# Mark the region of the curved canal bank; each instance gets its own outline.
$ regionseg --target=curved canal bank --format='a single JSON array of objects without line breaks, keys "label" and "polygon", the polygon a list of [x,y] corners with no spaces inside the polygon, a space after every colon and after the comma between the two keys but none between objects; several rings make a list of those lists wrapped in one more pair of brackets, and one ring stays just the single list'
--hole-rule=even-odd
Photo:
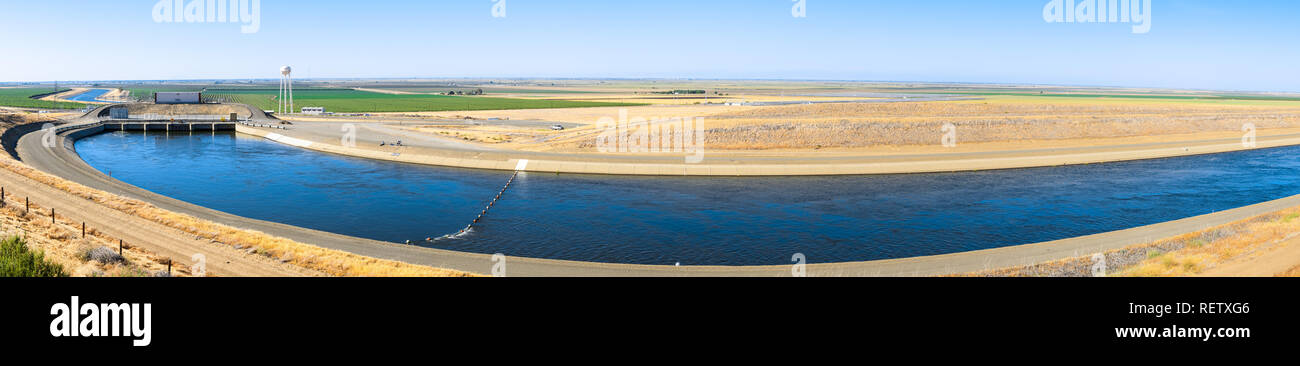
[{"label": "curved canal bank", "polygon": [[139,134],[117,133],[85,138],[77,146],[83,159],[114,177],[166,196],[242,216],[388,242],[412,241],[438,249],[581,261],[671,265],[772,265],[786,263],[793,253],[804,253],[811,262],[854,262],[957,253],[1078,237],[1171,221],[1299,194],[1300,165],[1294,157],[1297,147],[1109,164],[963,173],[841,177],[686,178],[524,174],[472,235],[425,244],[421,240],[462,229],[495,193],[509,173],[406,165],[317,153],[234,134]]},{"label": "curved canal bank", "polygon": [[[430,137],[413,141],[410,136],[374,133],[375,122],[348,124],[342,123],[300,122],[286,129],[272,129],[243,125],[237,126],[237,132],[261,137],[299,148],[369,159],[445,167],[551,173],[648,176],[687,176],[728,177],[870,175],[980,171],[1093,164],[1190,156],[1276,147],[1300,145],[1300,134],[1291,129],[1275,135],[1259,136],[1253,146],[1245,146],[1240,137],[1203,139],[1024,150],[918,154],[810,156],[806,154],[788,155],[773,153],[755,155],[708,151],[706,146],[700,163],[687,163],[684,156],[529,152],[483,148],[469,149],[454,145],[442,138]],[[346,132],[339,130],[350,126],[357,136],[354,146],[343,146],[341,137]],[[402,147],[393,147],[390,142],[406,140]]]},{"label": "curved canal bank", "polygon": [[67,100],[75,102],[98,103],[115,103],[111,101],[100,100],[98,99],[112,90],[106,89],[89,89],[81,93],[65,98]]},{"label": "curved canal bank", "polygon": [[[164,209],[219,223],[263,232],[298,241],[373,257],[486,274],[496,262],[486,255],[391,244],[379,241],[341,235],[238,216],[198,206],[153,193],[108,177],[85,164],[72,149],[70,139],[57,139],[59,145],[51,148],[41,145],[39,134],[6,132],[6,147],[13,138],[16,152],[27,165],[101,190],[150,203]],[[1118,231],[1041,243],[943,255],[876,261],[809,265],[809,275],[882,276],[922,276],[967,273],[1055,260],[1131,246],[1164,237],[1171,237],[1300,205],[1300,198],[1295,196],[1250,206],[1184,219]],[[790,276],[790,266],[653,266],[608,264],[509,257],[511,276]]]}]

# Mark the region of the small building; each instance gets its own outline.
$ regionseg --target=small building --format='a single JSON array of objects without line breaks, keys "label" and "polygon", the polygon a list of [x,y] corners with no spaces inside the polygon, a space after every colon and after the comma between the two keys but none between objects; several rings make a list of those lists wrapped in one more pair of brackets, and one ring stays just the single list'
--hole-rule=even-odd
[{"label": "small building", "polygon": [[154,104],[198,104],[202,103],[202,92],[158,92],[154,94]]},{"label": "small building", "polygon": [[308,115],[322,115],[326,114],[326,109],[323,107],[302,107],[301,110],[301,114]]}]

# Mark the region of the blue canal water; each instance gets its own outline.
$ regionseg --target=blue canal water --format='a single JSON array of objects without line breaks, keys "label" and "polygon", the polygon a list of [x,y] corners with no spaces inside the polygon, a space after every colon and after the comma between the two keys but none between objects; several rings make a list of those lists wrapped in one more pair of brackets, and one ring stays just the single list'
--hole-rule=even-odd
[{"label": "blue canal water", "polygon": [[[1210,213],[1300,194],[1300,146],[1222,154],[1094,165],[961,173],[831,177],[712,178],[706,177],[627,177],[523,173],[474,232],[462,238],[438,241],[428,246],[452,250],[568,260],[648,264],[729,265],[789,264],[793,253],[804,253],[810,262],[859,261],[950,253],[1046,241],[1129,228]],[[92,166],[130,184],[199,205],[247,217],[391,242],[415,241],[456,232],[472,221],[508,179],[511,173],[401,164],[322,154],[233,133],[151,134],[116,132],[79,140],[76,151]]]},{"label": "blue canal water", "polygon": [[108,102],[97,99],[110,91],[109,89],[91,89],[87,91],[65,99],[80,102]]}]

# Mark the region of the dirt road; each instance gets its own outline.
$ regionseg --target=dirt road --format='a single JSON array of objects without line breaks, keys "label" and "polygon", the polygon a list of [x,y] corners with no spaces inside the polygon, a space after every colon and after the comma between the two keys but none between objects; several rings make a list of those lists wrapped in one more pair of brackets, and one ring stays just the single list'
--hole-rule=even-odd
[{"label": "dirt road", "polygon": [[[316,272],[277,262],[262,256],[245,252],[226,245],[199,239],[182,231],[108,207],[34,180],[6,169],[0,169],[0,186],[4,187],[9,204],[21,204],[26,199],[46,210],[53,207],[57,215],[76,222],[85,222],[87,226],[123,240],[128,244],[172,259],[176,265],[188,268],[202,262],[208,274],[222,276],[280,277],[320,275]],[[32,140],[37,148],[43,148],[37,139]],[[52,149],[65,149],[62,144]],[[40,135],[39,131],[29,135]]]}]

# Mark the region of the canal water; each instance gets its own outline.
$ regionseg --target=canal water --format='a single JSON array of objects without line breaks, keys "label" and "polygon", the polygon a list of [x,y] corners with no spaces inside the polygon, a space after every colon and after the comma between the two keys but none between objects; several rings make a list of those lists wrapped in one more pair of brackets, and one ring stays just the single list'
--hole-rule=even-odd
[{"label": "canal water", "polygon": [[[804,253],[811,263],[873,260],[950,253],[1047,241],[1123,229],[1205,214],[1300,194],[1300,146],[1221,154],[1093,165],[960,173],[869,176],[730,178],[698,177],[634,177],[523,173],[472,234],[426,245],[443,249],[567,260],[670,265],[760,265],[789,264],[794,253]],[[117,132],[89,137],[76,143],[77,152],[92,166],[130,184],[188,202],[242,216],[361,237],[394,242],[417,241],[456,232],[473,220],[510,177],[510,172],[457,169],[375,161],[314,152],[232,133],[159,134]]]},{"label": "canal water", "polygon": [[89,89],[89,90],[71,97],[67,98],[67,100],[75,101],[80,102],[109,102],[97,99],[111,91],[108,89]]}]

